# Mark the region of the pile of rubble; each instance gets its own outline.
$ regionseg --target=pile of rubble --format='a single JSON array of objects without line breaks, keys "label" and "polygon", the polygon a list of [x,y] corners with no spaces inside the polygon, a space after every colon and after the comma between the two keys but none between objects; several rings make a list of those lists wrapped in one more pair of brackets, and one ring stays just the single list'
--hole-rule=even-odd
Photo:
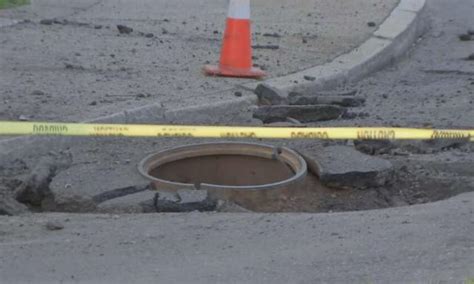
[{"label": "pile of rubble", "polygon": [[365,98],[357,95],[357,91],[335,92],[321,92],[308,95],[296,92],[287,92],[273,87],[267,84],[260,84],[255,91],[258,98],[259,107],[255,111],[253,116],[267,124],[285,122],[304,123],[333,120],[341,118],[348,119],[365,116],[368,114],[348,112],[348,108],[362,107],[365,103]]}]

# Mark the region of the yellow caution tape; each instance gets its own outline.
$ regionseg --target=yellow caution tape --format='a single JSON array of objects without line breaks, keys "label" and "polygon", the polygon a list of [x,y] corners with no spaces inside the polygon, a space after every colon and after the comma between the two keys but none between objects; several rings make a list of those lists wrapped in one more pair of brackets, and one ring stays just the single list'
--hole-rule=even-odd
[{"label": "yellow caution tape", "polygon": [[0,121],[0,135],[14,136],[19,135],[47,135],[70,136],[112,136],[135,137],[183,137],[206,138],[251,138],[274,139],[357,139],[380,140],[420,140],[443,139],[468,139],[473,142],[474,130],[444,129],[393,128],[389,127],[339,127],[317,128],[257,127],[223,126],[190,126],[168,125],[100,124],[70,123],[24,122],[14,122]]}]

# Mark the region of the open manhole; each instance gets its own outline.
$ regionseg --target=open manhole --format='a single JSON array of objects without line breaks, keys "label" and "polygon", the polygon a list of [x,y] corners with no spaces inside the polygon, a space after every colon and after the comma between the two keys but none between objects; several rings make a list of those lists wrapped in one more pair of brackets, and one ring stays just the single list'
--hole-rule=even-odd
[{"label": "open manhole", "polygon": [[[463,148],[426,155],[386,155],[379,157],[362,153],[353,147],[342,145],[320,147],[305,143],[294,145],[295,149],[248,143],[222,143],[214,143],[183,146],[149,155],[139,165],[140,172],[149,180],[131,186],[103,188],[97,195],[76,195],[69,192],[87,192],[85,188],[71,188],[71,182],[85,177],[91,171],[81,172],[69,167],[70,159],[69,155],[46,156],[31,167],[23,161],[12,158],[1,160],[0,167],[0,194],[0,214],[14,215],[29,211],[38,212],[50,211],[124,213],[175,212],[203,211],[234,212],[321,212],[367,210],[424,203],[441,200],[465,192],[473,191],[473,168],[474,160],[470,144]],[[58,168],[62,172],[58,180]]]},{"label": "open manhole", "polygon": [[139,171],[152,182],[153,187],[160,191],[176,191],[182,189],[207,190],[209,197],[217,199],[231,201],[250,209],[290,190],[304,181],[307,174],[307,166],[305,160],[297,153],[289,148],[250,143],[214,143],[198,144],[179,147],[149,155],[139,165]]}]

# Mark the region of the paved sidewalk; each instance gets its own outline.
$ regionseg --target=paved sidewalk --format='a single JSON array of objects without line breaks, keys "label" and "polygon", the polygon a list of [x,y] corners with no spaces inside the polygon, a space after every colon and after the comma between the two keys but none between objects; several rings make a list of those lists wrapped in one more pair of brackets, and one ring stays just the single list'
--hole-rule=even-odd
[{"label": "paved sidewalk", "polygon": [[[196,0],[156,1],[149,0],[131,1],[102,0],[98,1],[83,0],[79,1],[37,0],[31,6],[0,12],[0,17],[31,20],[14,26],[0,29],[0,93],[2,101],[0,108],[0,119],[9,120],[23,119],[57,121],[78,121],[91,119],[154,103],[161,103],[166,109],[205,104],[234,98],[234,93],[240,90],[235,86],[247,81],[231,79],[205,77],[200,70],[205,63],[217,63],[227,7],[227,1]],[[353,1],[337,0],[281,0],[275,1],[253,0],[252,4],[254,45],[278,45],[278,49],[257,49],[254,53],[254,63],[267,70],[270,77],[280,76],[327,62],[339,55],[349,51],[364,42],[397,4],[397,0],[357,0]],[[135,29],[131,34],[119,34],[116,24],[122,24]],[[68,21],[47,25],[39,24],[40,20],[53,18]],[[369,27],[368,22],[374,22],[375,26]]]}]

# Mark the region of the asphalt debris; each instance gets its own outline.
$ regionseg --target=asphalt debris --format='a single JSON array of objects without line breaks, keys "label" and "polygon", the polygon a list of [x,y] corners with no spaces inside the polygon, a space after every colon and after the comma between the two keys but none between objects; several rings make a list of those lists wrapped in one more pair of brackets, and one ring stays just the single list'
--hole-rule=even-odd
[{"label": "asphalt debris", "polygon": [[259,102],[260,105],[281,105],[286,103],[286,96],[285,92],[277,88],[271,86],[267,84],[263,83],[258,85],[254,92],[257,95]]},{"label": "asphalt debris", "polygon": [[85,68],[83,66],[69,63],[64,63],[66,69],[73,70],[85,70]]},{"label": "asphalt debris", "polygon": [[340,118],[346,111],[346,109],[342,107],[333,105],[310,105],[306,106],[284,105],[274,105],[270,106],[261,106],[254,111],[253,117],[262,120],[264,123],[285,122],[289,116],[303,123],[332,120]]},{"label": "asphalt debris", "polygon": [[393,174],[393,166],[390,161],[377,157],[366,155],[358,151],[354,147],[338,145],[326,147],[322,151],[317,153],[311,152],[301,152],[308,164],[310,171],[319,176],[320,181],[325,185],[332,188],[365,189],[385,185],[391,178]]},{"label": "asphalt debris", "polygon": [[32,96],[42,96],[46,95],[43,91],[37,90],[35,90],[29,94]]},{"label": "asphalt debris", "polygon": [[309,96],[294,92],[291,92],[288,97],[289,105],[309,105],[326,104],[337,105],[345,107],[359,107],[365,104],[365,98],[354,96]]},{"label": "asphalt debris", "polygon": [[468,33],[464,34],[462,34],[458,36],[460,41],[468,41],[472,40],[472,36]]},{"label": "asphalt debris", "polygon": [[62,153],[58,154],[52,154],[43,157],[39,160],[26,178],[15,188],[14,193],[15,199],[23,203],[39,207],[42,206],[42,201],[47,198],[51,198],[50,194],[49,185],[53,177],[60,171],[69,167],[72,162],[72,156],[68,153]]},{"label": "asphalt debris", "polygon": [[13,192],[9,189],[2,185],[0,185],[0,215],[7,215],[11,216],[24,214],[28,212],[29,212],[29,210],[26,205],[23,204],[17,201],[14,197]]},{"label": "asphalt debris", "polygon": [[45,226],[47,230],[52,231],[56,231],[64,229],[64,225],[61,222],[57,221],[48,221]]},{"label": "asphalt debris", "polygon": [[370,117],[370,114],[367,112],[353,112],[349,111],[345,113],[340,117],[345,120],[349,120],[359,118],[366,118]]},{"label": "asphalt debris", "polygon": [[123,25],[120,24],[116,26],[120,34],[129,34],[133,32],[133,28]]},{"label": "asphalt debris", "polygon": [[255,49],[261,49],[276,50],[280,48],[280,46],[278,45],[253,45],[252,48]]},{"label": "asphalt debris", "polygon": [[276,33],[265,33],[261,36],[268,37],[277,38],[281,38],[282,36],[280,34]]},{"label": "asphalt debris", "polygon": [[52,25],[54,22],[54,20],[52,19],[41,19],[39,23],[43,25]]},{"label": "asphalt debris", "polygon": [[424,140],[416,141],[398,141],[382,140],[378,141],[366,140],[355,140],[354,143],[356,149],[361,152],[370,155],[398,155],[427,154],[433,154],[445,151],[462,148],[469,144],[469,139],[451,139],[449,140],[432,140],[422,141]]},{"label": "asphalt debris", "polygon": [[191,190],[184,189],[178,190],[175,200],[171,199],[166,196],[162,197],[162,193],[157,193],[154,197],[153,202],[156,212],[188,212],[197,211],[202,212],[215,211],[217,206],[217,200],[211,199],[208,195],[207,190]]}]

